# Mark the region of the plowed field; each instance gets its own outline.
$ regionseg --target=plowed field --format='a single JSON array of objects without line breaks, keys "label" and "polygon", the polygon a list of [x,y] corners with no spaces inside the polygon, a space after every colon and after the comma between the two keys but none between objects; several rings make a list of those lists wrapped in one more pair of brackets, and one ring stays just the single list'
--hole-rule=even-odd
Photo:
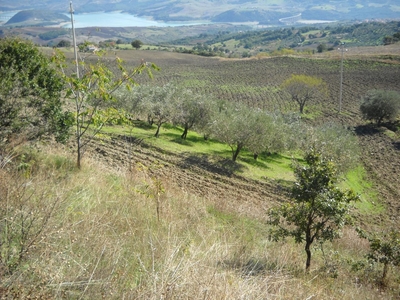
[{"label": "plowed field", "polygon": [[[344,65],[343,97],[342,112],[338,114],[338,104],[340,85],[340,54],[330,54],[330,57],[306,58],[283,57],[263,59],[230,60],[156,51],[121,51],[116,53],[130,64],[135,65],[142,59],[156,63],[162,70],[154,73],[154,84],[161,84],[172,82],[178,83],[204,93],[211,93],[217,97],[233,101],[241,101],[251,105],[273,110],[297,110],[295,106],[285,100],[277,87],[292,74],[305,74],[320,77],[328,83],[330,96],[326,99],[318,99],[308,106],[310,113],[317,112],[316,116],[308,122],[319,123],[334,121],[352,127],[357,135],[363,152],[361,158],[377,193],[377,197],[386,207],[385,213],[372,218],[377,224],[383,218],[398,226],[400,209],[400,134],[384,128],[376,128],[363,121],[359,112],[361,98],[367,90],[376,88],[400,91],[400,79],[399,48],[393,48],[395,58],[385,56],[384,61],[380,54],[346,54]],[[285,198],[285,192],[275,183],[249,180],[233,174],[203,158],[178,155],[140,146],[132,146],[122,137],[113,137],[112,141],[104,142],[98,141],[92,145],[90,153],[114,168],[127,168],[133,162],[140,162],[148,166],[153,161],[158,161],[165,166],[158,170],[160,176],[177,188],[212,199],[219,205],[248,215],[262,217],[272,202]]]}]

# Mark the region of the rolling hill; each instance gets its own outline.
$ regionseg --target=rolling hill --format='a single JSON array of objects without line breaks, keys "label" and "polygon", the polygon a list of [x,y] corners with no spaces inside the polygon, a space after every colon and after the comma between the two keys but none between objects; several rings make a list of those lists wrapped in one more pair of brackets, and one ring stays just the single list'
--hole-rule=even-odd
[{"label": "rolling hill", "polygon": [[27,10],[19,12],[10,19],[5,25],[11,25],[17,23],[20,25],[26,23],[30,25],[42,26],[55,25],[61,22],[69,21],[68,17],[62,14],[51,11],[45,10]]}]

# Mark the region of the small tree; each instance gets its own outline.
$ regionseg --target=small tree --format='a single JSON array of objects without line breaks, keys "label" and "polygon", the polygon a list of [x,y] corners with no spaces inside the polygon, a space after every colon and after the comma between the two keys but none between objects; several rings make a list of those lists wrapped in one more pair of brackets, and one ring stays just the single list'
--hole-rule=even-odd
[{"label": "small tree", "polygon": [[335,161],[338,171],[343,173],[349,170],[357,164],[360,152],[358,141],[354,133],[348,129],[339,124],[331,123],[327,123],[317,126],[308,126],[302,130],[304,135],[301,139],[300,149],[305,152],[308,151],[310,143],[325,159]]},{"label": "small tree", "polygon": [[138,66],[130,70],[126,69],[121,59],[117,57],[113,60],[115,67],[113,72],[107,65],[107,61],[103,59],[102,52],[95,53],[97,59],[94,63],[87,59],[83,59],[76,68],[76,73],[69,74],[66,69],[65,57],[62,52],[56,50],[53,60],[59,64],[61,73],[67,85],[66,96],[72,100],[75,106],[75,130],[77,161],[77,167],[80,168],[83,154],[86,147],[92,140],[102,129],[105,124],[114,118],[120,118],[119,111],[115,110],[112,105],[116,100],[113,94],[123,85],[129,89],[137,83],[133,78],[146,70],[151,78],[152,76],[151,69],[159,69],[154,64],[143,62]]},{"label": "small tree", "polygon": [[273,225],[275,228],[270,231],[275,241],[289,237],[293,237],[296,243],[304,243],[306,255],[306,271],[309,271],[312,256],[311,247],[314,241],[318,241],[322,244],[326,241],[331,241],[339,236],[339,230],[349,219],[349,215],[350,203],[359,199],[351,190],[342,191],[338,189],[336,185],[338,180],[335,164],[331,161],[322,159],[321,154],[312,149],[305,157],[306,166],[296,165],[295,170],[296,181],[292,190],[292,195],[293,201],[282,205],[269,211],[269,224]]},{"label": "small tree", "polygon": [[226,106],[220,113],[215,115],[215,119],[211,127],[212,135],[217,139],[228,144],[232,151],[232,161],[236,161],[239,154],[243,148],[248,147],[254,152],[258,151],[260,149],[257,145],[263,145],[262,139],[264,136],[264,129],[268,128],[268,125],[264,122],[268,116],[263,111],[250,108],[244,105],[237,105],[235,106],[226,104]]},{"label": "small tree", "polygon": [[315,98],[319,96],[323,97],[327,96],[328,92],[327,85],[322,79],[315,77],[304,75],[293,75],[289,79],[285,80],[281,86],[282,89],[286,91],[289,95],[291,100],[295,102],[299,105],[299,109],[300,113],[304,113],[304,108],[307,102],[311,101]]},{"label": "small tree", "polygon": [[173,123],[182,126],[184,130],[181,136],[182,139],[186,139],[188,131],[194,127],[201,129],[205,127],[210,120],[210,117],[213,111],[213,103],[207,96],[193,93],[191,90],[185,89],[184,90],[180,90],[175,94],[174,99],[175,106],[173,110],[173,115],[172,117]]},{"label": "small tree", "polygon": [[366,257],[373,262],[383,263],[383,271],[381,281],[384,285],[389,271],[390,266],[400,266],[400,233],[393,229],[390,231],[385,233],[379,234],[368,234],[361,230],[358,230],[359,235],[364,238],[368,240],[370,244],[370,250]]},{"label": "small tree", "polygon": [[379,125],[385,120],[394,120],[398,115],[400,111],[400,93],[395,91],[385,90],[370,90],[364,97],[360,109],[364,119],[369,120],[373,120]]},{"label": "small tree", "polygon": [[147,117],[150,124],[156,123],[157,128],[156,132],[154,136],[158,138],[161,126],[165,123],[171,120],[174,108],[174,97],[176,92],[176,88],[172,85],[168,84],[161,87],[152,87],[146,97],[144,97],[142,103],[144,107],[143,110],[147,113]]},{"label": "small tree", "polygon": [[67,40],[61,40],[57,45],[57,47],[69,47],[71,46],[71,42]]},{"label": "small tree", "polygon": [[143,42],[139,40],[135,40],[131,42],[132,47],[136,49],[142,48],[141,47],[143,44]]},{"label": "small tree", "polygon": [[250,151],[254,153],[254,159],[257,159],[258,155],[263,152],[273,153],[274,152],[278,152],[284,150],[287,146],[288,129],[288,124],[285,123],[285,121],[280,114],[272,113],[260,110],[256,110],[254,113],[256,130],[257,134],[254,139],[251,139],[246,147]]},{"label": "small tree", "polygon": [[321,52],[327,51],[327,47],[325,43],[322,43],[317,46],[317,52],[319,53],[323,53]]}]

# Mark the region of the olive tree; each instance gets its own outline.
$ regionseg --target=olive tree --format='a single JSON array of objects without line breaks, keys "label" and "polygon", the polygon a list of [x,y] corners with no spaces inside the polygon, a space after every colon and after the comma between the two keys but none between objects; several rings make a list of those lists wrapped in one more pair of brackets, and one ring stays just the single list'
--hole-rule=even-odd
[{"label": "olive tree", "polygon": [[174,108],[172,118],[173,123],[183,127],[183,132],[181,136],[182,139],[186,139],[189,129],[195,128],[202,129],[206,127],[214,110],[214,102],[208,96],[201,94],[195,93],[188,89],[178,89],[174,96]]},{"label": "olive tree", "polygon": [[141,98],[139,105],[139,111],[147,115],[147,119],[150,125],[156,124],[157,128],[154,136],[159,138],[160,127],[165,123],[171,120],[174,107],[174,96],[176,93],[176,87],[170,84],[167,84],[163,86],[143,86],[137,90],[137,96]]},{"label": "olive tree", "polygon": [[272,113],[261,110],[255,110],[254,113],[256,130],[257,134],[254,139],[251,139],[246,147],[249,151],[254,152],[254,157],[256,160],[259,154],[264,152],[269,153],[276,153],[284,150],[288,148],[287,141],[288,143],[289,127],[280,113]]},{"label": "olive tree", "polygon": [[226,104],[219,114],[215,114],[212,126],[212,135],[217,139],[228,144],[232,151],[232,160],[235,162],[241,150],[247,147],[251,152],[258,153],[265,150],[265,143],[262,139],[271,134],[268,129],[272,127],[268,125],[272,119],[262,110],[250,108],[244,105],[232,105]]},{"label": "olive tree", "polygon": [[310,144],[325,158],[323,159],[332,160],[336,165],[339,172],[343,173],[349,170],[357,164],[359,158],[360,152],[358,141],[354,133],[350,129],[335,123],[330,122],[317,126],[306,126],[303,133],[302,142],[299,146],[302,151],[307,152]]},{"label": "olive tree", "polygon": [[369,120],[375,121],[379,125],[385,120],[391,121],[395,119],[399,115],[400,109],[400,93],[395,91],[387,90],[370,90],[363,98],[360,108],[362,114],[364,119]]},{"label": "olive tree", "polygon": [[305,75],[299,75],[291,74],[293,75],[282,83],[281,88],[288,93],[290,99],[295,102],[299,105],[299,111],[302,115],[305,105],[317,97],[326,97],[328,93],[327,84],[321,79],[316,77]]},{"label": "olive tree", "polygon": [[322,155],[312,148],[304,157],[306,165],[296,164],[295,171],[296,180],[292,190],[292,201],[284,204],[269,211],[269,224],[273,225],[271,235],[275,241],[289,237],[294,238],[295,242],[304,244],[304,248],[306,253],[306,271],[309,271],[312,256],[311,249],[311,245],[318,240],[321,244],[327,241],[331,241],[338,237],[340,230],[350,218],[350,203],[358,200],[358,196],[351,190],[342,191],[337,187],[338,179],[338,173],[335,164],[330,160],[324,159]]},{"label": "olive tree", "polygon": [[68,136],[69,129],[73,118],[69,112],[63,110],[63,104],[61,94],[63,87],[63,80],[57,73],[54,67],[46,56],[40,52],[36,46],[30,42],[15,38],[5,38],[0,40],[0,142],[6,140],[13,134],[22,134],[30,138],[34,138],[44,133],[53,133],[58,141],[64,141]]}]

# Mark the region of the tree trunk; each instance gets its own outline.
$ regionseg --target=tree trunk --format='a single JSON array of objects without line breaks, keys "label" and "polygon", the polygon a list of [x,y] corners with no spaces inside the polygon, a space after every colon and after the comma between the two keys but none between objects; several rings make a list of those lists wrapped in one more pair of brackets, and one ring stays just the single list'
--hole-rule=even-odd
[{"label": "tree trunk", "polygon": [[181,136],[181,139],[186,139],[188,131],[188,127],[186,126],[185,125],[184,131]]},{"label": "tree trunk", "polygon": [[303,110],[304,110],[305,103],[300,103],[299,107],[300,109],[300,114],[303,114]]},{"label": "tree trunk", "polygon": [[154,121],[152,117],[150,116],[152,115],[148,115],[147,119],[148,121],[148,123],[151,127],[153,125]]},{"label": "tree trunk", "polygon": [[156,132],[154,136],[157,138],[159,137],[159,134],[160,128],[162,124],[158,123],[160,124],[157,124],[157,128]]},{"label": "tree trunk", "polygon": [[307,255],[306,266],[306,271],[308,274],[310,266],[311,262],[311,251],[310,249],[311,243],[310,241],[306,241],[306,243],[305,250]]},{"label": "tree trunk", "polygon": [[384,286],[386,283],[386,278],[388,273],[389,267],[389,263],[385,262],[387,263],[384,263],[384,265],[382,277],[381,281]]},{"label": "tree trunk", "polygon": [[236,150],[233,152],[232,161],[234,161],[235,162],[243,146],[240,142],[237,146]]},{"label": "tree trunk", "polygon": [[77,151],[77,168],[80,169],[81,169],[81,150],[79,145],[78,144]]},{"label": "tree trunk", "polygon": [[78,118],[77,119],[76,128],[76,132],[77,152],[77,168],[80,169],[81,169],[81,161],[82,155],[81,135],[82,137],[81,131],[81,127]]}]

